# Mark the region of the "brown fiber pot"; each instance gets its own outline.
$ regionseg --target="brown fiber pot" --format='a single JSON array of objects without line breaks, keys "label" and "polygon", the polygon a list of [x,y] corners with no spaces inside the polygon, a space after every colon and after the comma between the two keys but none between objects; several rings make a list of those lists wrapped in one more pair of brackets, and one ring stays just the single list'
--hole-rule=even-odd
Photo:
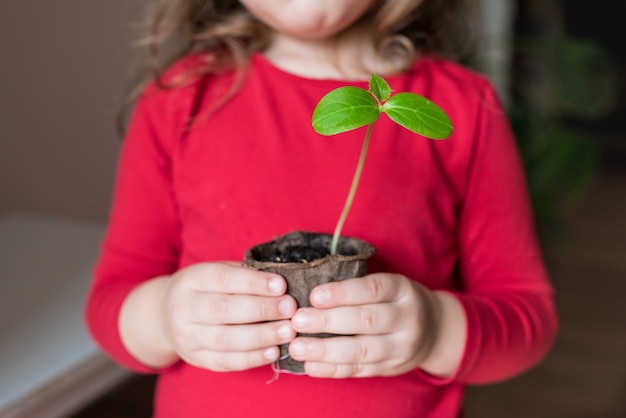
[{"label": "brown fiber pot", "polygon": [[[372,245],[360,239],[345,237],[340,238],[338,245],[337,254],[327,256],[308,262],[295,262],[285,263],[265,261],[277,248],[282,251],[289,246],[299,245],[322,246],[330,248],[333,235],[301,231],[294,231],[268,242],[257,245],[249,249],[244,255],[244,265],[257,270],[272,272],[283,276],[287,282],[287,294],[294,297],[299,307],[311,307],[309,296],[312,289],[319,284],[364,276],[368,259],[374,255],[376,251]],[[288,344],[280,346],[281,354],[280,358],[275,365],[278,370],[298,374],[304,374],[304,363],[290,358],[288,351]],[[332,334],[299,334],[323,338],[333,336]]]}]

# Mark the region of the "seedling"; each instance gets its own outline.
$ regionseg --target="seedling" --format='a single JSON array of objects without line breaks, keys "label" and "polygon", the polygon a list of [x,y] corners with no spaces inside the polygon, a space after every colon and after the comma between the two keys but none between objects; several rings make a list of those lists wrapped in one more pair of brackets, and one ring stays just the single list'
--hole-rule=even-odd
[{"label": "seedling", "polygon": [[452,132],[452,122],[442,109],[426,98],[415,93],[403,92],[392,95],[393,91],[385,80],[372,73],[368,90],[352,86],[345,86],[332,90],[320,99],[313,112],[312,123],[314,130],[320,134],[328,136],[342,133],[362,127],[367,126],[359,160],[355,171],[350,189],[342,212],[336,226],[331,244],[331,254],[336,254],[341,231],[350,210],[361,176],[374,123],[379,119],[381,113],[386,113],[391,120],[403,127],[417,134],[430,139],[439,140],[448,138]]}]

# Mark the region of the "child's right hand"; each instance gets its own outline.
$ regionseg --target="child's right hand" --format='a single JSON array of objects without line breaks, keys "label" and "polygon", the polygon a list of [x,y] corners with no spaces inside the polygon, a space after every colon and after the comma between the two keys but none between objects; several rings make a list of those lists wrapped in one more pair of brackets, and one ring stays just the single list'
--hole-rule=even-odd
[{"label": "child's right hand", "polygon": [[[286,283],[280,275],[252,270],[233,263],[200,263],[180,270],[170,277],[157,278],[145,285],[141,286],[128,297],[122,312],[122,334],[126,345],[135,356],[149,365],[172,362],[181,359],[194,366],[217,371],[245,370],[274,362],[278,359],[279,353],[278,345],[290,342],[295,336],[289,320],[296,311],[296,302],[291,296],[285,295]],[[128,322],[138,320],[131,317],[133,311],[142,305],[141,300],[153,303],[154,313],[158,316],[151,339],[141,327],[142,323],[136,323],[134,334]],[[146,350],[160,350],[155,357],[141,355]],[[141,334],[143,341],[133,350],[134,342]],[[154,287],[151,298],[147,296],[151,290],[142,288]],[[152,348],[146,347],[150,339],[153,343]],[[135,315],[146,320],[145,310],[143,315]]]}]

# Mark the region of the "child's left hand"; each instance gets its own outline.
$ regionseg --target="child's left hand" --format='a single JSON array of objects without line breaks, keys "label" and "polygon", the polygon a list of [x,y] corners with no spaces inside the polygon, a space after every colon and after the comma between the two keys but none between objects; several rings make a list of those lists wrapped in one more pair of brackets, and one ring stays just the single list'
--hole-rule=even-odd
[{"label": "child's left hand", "polygon": [[337,378],[399,375],[418,367],[429,357],[438,338],[442,314],[441,302],[434,292],[403,276],[379,273],[359,278],[325,284],[315,288],[311,294],[311,302],[315,308],[300,308],[292,318],[292,325],[298,333],[315,333],[326,332],[343,335],[331,338],[317,338],[297,337],[290,345],[290,355],[297,360],[306,361],[305,370],[310,376]]}]

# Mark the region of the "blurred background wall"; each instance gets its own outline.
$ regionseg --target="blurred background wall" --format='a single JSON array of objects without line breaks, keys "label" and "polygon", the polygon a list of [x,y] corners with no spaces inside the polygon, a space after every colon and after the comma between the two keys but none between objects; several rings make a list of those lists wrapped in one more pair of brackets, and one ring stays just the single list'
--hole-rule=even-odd
[{"label": "blurred background wall", "polygon": [[139,2],[131,0],[86,1],[81,0],[4,1],[0,16],[0,212],[23,212],[40,213],[65,217],[104,220],[108,211],[112,179],[119,143],[115,128],[115,113],[125,87],[130,58],[131,21],[135,19]]}]

